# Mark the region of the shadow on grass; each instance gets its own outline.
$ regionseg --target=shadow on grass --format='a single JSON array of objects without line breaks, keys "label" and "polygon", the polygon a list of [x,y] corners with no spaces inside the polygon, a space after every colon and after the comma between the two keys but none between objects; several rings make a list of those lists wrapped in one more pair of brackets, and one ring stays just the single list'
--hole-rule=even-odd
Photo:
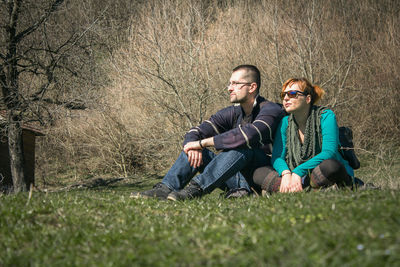
[{"label": "shadow on grass", "polygon": [[110,189],[117,190],[115,189],[128,190],[141,190],[146,189],[152,187],[156,183],[160,181],[164,177],[159,175],[152,175],[150,176],[142,177],[139,179],[134,177],[126,178],[122,177],[106,178],[99,178],[91,179],[88,181],[74,184],[63,188],[63,190],[73,190],[77,189],[94,190],[105,190]]}]

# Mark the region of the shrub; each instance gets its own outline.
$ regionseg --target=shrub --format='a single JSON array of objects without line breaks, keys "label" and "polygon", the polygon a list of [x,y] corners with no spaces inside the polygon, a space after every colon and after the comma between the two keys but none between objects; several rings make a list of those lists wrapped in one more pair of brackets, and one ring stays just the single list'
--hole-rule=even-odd
[{"label": "shrub", "polygon": [[[78,161],[77,171],[94,173],[110,172],[126,175],[137,170],[161,171],[170,166],[180,149],[183,136],[188,129],[206,119],[217,110],[229,104],[225,87],[234,66],[245,63],[257,65],[262,72],[261,94],[277,103],[281,84],[290,77],[304,76],[325,89],[328,97],[321,103],[330,107],[336,112],[340,124],[351,126],[355,135],[356,149],[374,151],[384,142],[398,146],[400,133],[400,103],[397,95],[400,65],[400,35],[398,10],[400,4],[396,1],[346,1],[288,1],[284,3],[273,1],[242,2],[238,1],[167,1],[153,0],[135,6],[135,17],[132,21],[126,40],[99,67],[106,69],[110,83],[104,86],[99,108],[90,110],[70,122],[71,128],[60,127],[52,129],[54,140],[62,138],[64,144],[49,146],[61,151],[59,160],[71,165]],[[46,150],[40,152],[42,158],[46,158],[48,154]]]}]

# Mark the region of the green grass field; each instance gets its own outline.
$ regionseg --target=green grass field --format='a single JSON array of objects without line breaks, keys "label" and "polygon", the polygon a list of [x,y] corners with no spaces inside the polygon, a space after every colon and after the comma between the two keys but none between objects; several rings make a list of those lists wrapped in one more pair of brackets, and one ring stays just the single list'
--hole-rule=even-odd
[{"label": "green grass field", "polygon": [[153,199],[137,200],[129,198],[130,192],[149,188],[159,180],[152,176],[145,178],[134,177],[118,180],[113,183],[93,183],[94,178],[80,181],[81,187],[74,186],[71,180],[45,189],[43,185],[30,196],[27,192],[15,195],[0,195],[0,266],[198,266],[202,265],[259,266],[400,266],[400,193],[399,188],[400,158],[386,156],[384,160],[363,158],[363,167],[355,173],[364,180],[381,186],[382,190],[351,191],[347,190],[288,194],[276,194],[269,197],[254,197],[232,200],[226,200],[220,196],[221,190],[197,200],[181,202],[158,201]]},{"label": "green grass field", "polygon": [[129,198],[129,193],[137,187],[127,184],[53,193],[34,192],[30,200],[27,194],[0,196],[0,266],[162,266],[181,265],[185,266],[220,265],[246,266],[252,264],[258,265],[309,266],[313,265],[354,266],[395,266],[400,264],[400,195],[397,190],[339,191],[290,194],[276,194],[268,198],[253,198],[226,200],[215,193],[200,199],[178,203],[153,200],[134,200]]}]

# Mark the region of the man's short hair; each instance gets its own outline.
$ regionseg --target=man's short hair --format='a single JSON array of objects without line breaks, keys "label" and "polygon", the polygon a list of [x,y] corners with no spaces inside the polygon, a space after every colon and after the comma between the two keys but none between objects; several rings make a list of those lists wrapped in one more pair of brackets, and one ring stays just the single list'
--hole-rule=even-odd
[{"label": "man's short hair", "polygon": [[235,72],[239,70],[244,70],[246,71],[245,78],[249,82],[255,82],[257,85],[257,93],[258,95],[261,84],[261,81],[260,72],[258,68],[256,66],[252,65],[240,65],[236,67],[235,67],[232,72]]}]

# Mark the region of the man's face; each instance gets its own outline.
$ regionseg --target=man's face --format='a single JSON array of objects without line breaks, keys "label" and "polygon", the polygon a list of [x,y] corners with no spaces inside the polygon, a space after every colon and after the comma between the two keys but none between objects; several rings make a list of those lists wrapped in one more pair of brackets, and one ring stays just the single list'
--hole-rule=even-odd
[{"label": "man's face", "polygon": [[234,72],[233,72],[231,76],[229,86],[228,85],[228,90],[230,94],[230,102],[233,103],[245,103],[248,99],[249,95],[249,91],[251,87],[251,81],[249,81],[244,78],[246,73],[246,70],[239,70]]}]

